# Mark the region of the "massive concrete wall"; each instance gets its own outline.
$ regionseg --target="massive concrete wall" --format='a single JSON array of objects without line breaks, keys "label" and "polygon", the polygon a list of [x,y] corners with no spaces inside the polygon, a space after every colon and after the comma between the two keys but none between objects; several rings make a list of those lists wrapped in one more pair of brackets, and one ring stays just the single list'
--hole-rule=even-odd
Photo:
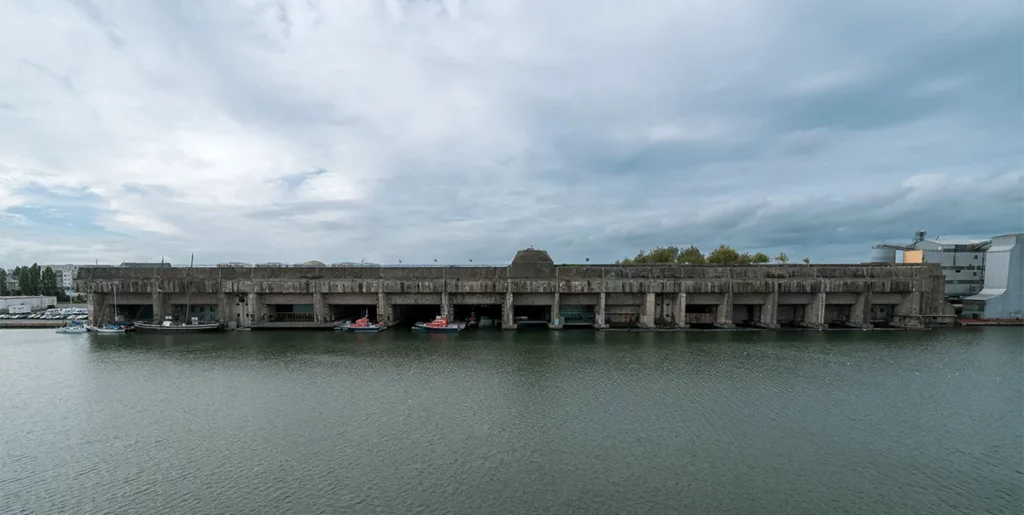
[{"label": "massive concrete wall", "polygon": [[814,328],[840,318],[855,327],[870,327],[872,317],[891,316],[904,326],[916,326],[948,318],[952,309],[944,301],[944,281],[938,264],[682,266],[553,265],[543,251],[524,251],[508,267],[263,267],[149,268],[86,266],[80,267],[75,289],[93,295],[95,312],[102,318],[105,297],[116,289],[122,302],[150,298],[156,316],[165,314],[186,294],[218,306],[226,321],[250,326],[266,318],[267,306],[287,297],[316,306],[316,320],[327,321],[327,305],[376,304],[379,313],[391,315],[391,305],[440,303],[442,313],[451,313],[452,304],[503,304],[506,326],[514,327],[514,307],[552,305],[550,320],[558,320],[558,306],[593,305],[599,327],[605,324],[607,306],[617,306],[611,312],[626,316],[636,312],[636,325],[649,328],[657,324],[680,327],[705,321],[724,328],[738,322],[776,328],[781,318]]}]

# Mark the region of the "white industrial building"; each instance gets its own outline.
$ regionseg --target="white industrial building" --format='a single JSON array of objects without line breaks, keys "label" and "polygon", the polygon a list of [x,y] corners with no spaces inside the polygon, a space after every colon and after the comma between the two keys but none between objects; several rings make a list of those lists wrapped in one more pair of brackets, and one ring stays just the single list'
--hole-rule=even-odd
[{"label": "white industrial building", "polygon": [[963,298],[963,315],[968,318],[997,319],[1024,319],[1024,234],[1009,234],[991,238],[991,243],[985,253],[986,270],[983,288],[979,293]]},{"label": "white industrial building", "polygon": [[930,239],[923,229],[917,233],[913,241],[906,245],[884,243],[873,246],[871,262],[896,263],[898,255],[902,263],[940,263],[945,278],[947,299],[967,318],[1010,319],[1024,318],[1024,234],[1010,234],[984,239],[970,239],[939,237]]}]

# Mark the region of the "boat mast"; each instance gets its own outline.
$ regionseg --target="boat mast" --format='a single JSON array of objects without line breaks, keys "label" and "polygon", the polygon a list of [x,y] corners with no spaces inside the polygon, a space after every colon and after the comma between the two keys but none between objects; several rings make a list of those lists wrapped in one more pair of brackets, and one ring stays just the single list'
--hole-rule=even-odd
[{"label": "boat mast", "polygon": [[187,325],[190,319],[189,317],[190,311],[190,281],[188,278],[188,272],[191,272],[191,270],[194,265],[194,253],[192,253],[189,270],[186,274],[186,306],[183,324]]}]

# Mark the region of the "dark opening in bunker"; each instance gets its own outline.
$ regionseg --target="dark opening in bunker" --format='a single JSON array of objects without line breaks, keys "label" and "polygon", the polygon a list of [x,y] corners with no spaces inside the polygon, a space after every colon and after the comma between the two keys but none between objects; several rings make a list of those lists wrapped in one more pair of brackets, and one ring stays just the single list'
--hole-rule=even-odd
[{"label": "dark opening in bunker", "polygon": [[831,327],[845,327],[849,326],[852,314],[853,305],[843,304],[828,304],[825,306],[824,319],[824,323]]},{"label": "dark opening in bunker", "polygon": [[547,328],[550,321],[551,307],[542,305],[531,305],[527,306],[515,306],[513,311],[514,321],[518,329],[539,328]]},{"label": "dark opening in bunker", "polygon": [[378,311],[376,305],[329,305],[328,310],[331,322],[353,321],[365,316],[369,318],[372,322],[378,322]]},{"label": "dark opening in bunker", "polygon": [[498,327],[502,319],[502,306],[499,304],[478,305],[460,304],[453,305],[453,320],[468,322],[475,320],[474,324],[467,325],[467,328],[493,328]]},{"label": "dark opening in bunker", "polygon": [[709,328],[714,327],[719,306],[715,304],[690,304],[686,306],[686,320],[688,325],[693,328]]},{"label": "dark opening in bunker", "polygon": [[795,328],[801,326],[804,320],[806,305],[800,304],[779,304],[777,310],[777,324],[781,327]]},{"label": "dark opening in bunker", "polygon": [[737,326],[746,327],[757,327],[760,323],[762,304],[734,304],[732,308],[732,323]]},{"label": "dark opening in bunker", "polygon": [[269,321],[276,322],[313,322],[315,319],[313,304],[272,304],[267,306],[268,316]]},{"label": "dark opening in bunker", "polygon": [[562,327],[567,328],[592,328],[596,321],[595,306],[591,305],[559,305],[559,315]]},{"label": "dark opening in bunker", "polygon": [[639,324],[640,316],[640,310],[639,306],[629,305],[620,305],[608,304],[606,306],[604,324],[611,328],[628,328],[635,327]]},{"label": "dark opening in bunker", "polygon": [[152,304],[118,304],[114,316],[116,321],[124,321],[128,322],[135,321],[149,321],[153,319],[153,308]]},{"label": "dark opening in bunker", "polygon": [[217,304],[172,304],[170,307],[172,318],[177,321],[191,321],[192,317],[201,321],[219,321],[219,310]]},{"label": "dark opening in bunker", "polygon": [[393,316],[393,325],[404,327],[410,327],[417,322],[428,322],[434,319],[441,314],[441,309],[440,305],[434,304],[400,304],[392,306]]},{"label": "dark opening in bunker", "polygon": [[872,304],[871,309],[871,323],[876,327],[888,327],[892,326],[897,306],[896,304]]}]

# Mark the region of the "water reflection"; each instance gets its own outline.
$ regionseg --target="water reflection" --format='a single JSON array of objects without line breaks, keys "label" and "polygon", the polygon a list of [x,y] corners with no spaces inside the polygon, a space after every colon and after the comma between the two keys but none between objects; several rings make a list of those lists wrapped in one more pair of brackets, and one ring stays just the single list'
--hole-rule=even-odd
[{"label": "water reflection", "polygon": [[457,334],[297,332],[242,332],[201,335],[138,334],[71,337],[27,331],[0,332],[0,513],[320,513],[564,513],[832,513],[838,507],[854,513],[1007,513],[1020,512],[1024,431],[1024,362],[1019,329],[909,332],[713,332],[476,331]]}]

